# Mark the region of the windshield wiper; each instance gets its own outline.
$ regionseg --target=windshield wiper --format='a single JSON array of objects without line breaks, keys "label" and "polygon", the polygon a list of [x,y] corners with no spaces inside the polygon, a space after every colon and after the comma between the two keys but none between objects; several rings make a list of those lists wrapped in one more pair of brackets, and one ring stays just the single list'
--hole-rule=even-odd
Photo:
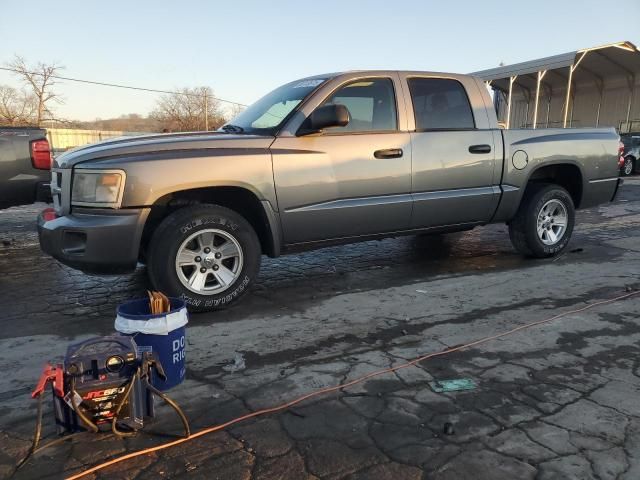
[{"label": "windshield wiper", "polygon": [[221,127],[221,131],[222,130],[226,132],[238,133],[242,133],[244,132],[244,128],[240,127],[241,126],[230,124],[226,124]]}]

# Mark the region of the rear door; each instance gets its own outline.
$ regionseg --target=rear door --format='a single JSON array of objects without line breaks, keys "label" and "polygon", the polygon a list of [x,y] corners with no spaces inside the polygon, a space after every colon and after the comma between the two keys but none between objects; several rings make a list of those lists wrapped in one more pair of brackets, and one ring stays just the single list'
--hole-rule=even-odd
[{"label": "rear door", "polygon": [[410,227],[421,228],[485,222],[490,219],[498,203],[500,191],[497,185],[502,152],[497,152],[494,140],[494,131],[489,128],[485,106],[475,81],[467,77],[447,78],[406,74],[404,78],[409,94],[414,123],[411,135],[413,161],[412,188],[414,206]]},{"label": "rear door", "polygon": [[271,146],[276,190],[285,243],[290,244],[365,235],[408,229],[411,213],[411,144],[408,132],[401,131],[397,98],[399,76],[391,73],[387,75],[340,79],[327,90],[319,93],[322,97],[314,108],[331,103],[346,105],[352,119],[347,126],[327,129],[320,133],[303,136],[292,134],[278,137]]}]

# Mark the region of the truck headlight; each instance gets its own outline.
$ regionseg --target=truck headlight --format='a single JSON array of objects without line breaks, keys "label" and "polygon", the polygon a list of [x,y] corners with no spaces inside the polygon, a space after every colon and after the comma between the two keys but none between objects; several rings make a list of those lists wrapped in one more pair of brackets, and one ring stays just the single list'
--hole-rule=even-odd
[{"label": "truck headlight", "polygon": [[75,170],[73,176],[73,180],[71,201],[72,205],[79,206],[119,208],[121,204],[126,174],[123,170]]}]

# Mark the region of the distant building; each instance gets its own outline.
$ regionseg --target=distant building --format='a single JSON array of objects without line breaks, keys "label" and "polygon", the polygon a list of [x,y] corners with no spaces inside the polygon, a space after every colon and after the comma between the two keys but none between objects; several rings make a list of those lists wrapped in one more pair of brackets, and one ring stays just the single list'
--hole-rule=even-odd
[{"label": "distant building", "polygon": [[600,126],[616,127],[621,133],[640,132],[640,53],[634,44],[624,41],[515,64],[472,73],[485,81],[494,93],[494,101],[499,121],[507,128],[589,127]]}]

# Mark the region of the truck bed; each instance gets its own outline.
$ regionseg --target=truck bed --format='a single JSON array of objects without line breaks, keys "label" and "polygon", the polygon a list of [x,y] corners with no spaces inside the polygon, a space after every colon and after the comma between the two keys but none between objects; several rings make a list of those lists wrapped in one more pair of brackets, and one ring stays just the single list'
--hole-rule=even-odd
[{"label": "truck bed", "polygon": [[[558,129],[515,129],[501,130],[504,152],[504,158],[501,182],[503,193],[499,208],[492,221],[507,221],[515,214],[527,184],[531,180],[545,180],[545,174],[562,175],[566,177],[569,185],[573,185],[577,209],[586,208],[611,201],[616,191],[619,177],[618,160],[615,154],[619,141],[619,137],[614,128],[580,128]],[[554,164],[558,166],[554,172]]]}]

